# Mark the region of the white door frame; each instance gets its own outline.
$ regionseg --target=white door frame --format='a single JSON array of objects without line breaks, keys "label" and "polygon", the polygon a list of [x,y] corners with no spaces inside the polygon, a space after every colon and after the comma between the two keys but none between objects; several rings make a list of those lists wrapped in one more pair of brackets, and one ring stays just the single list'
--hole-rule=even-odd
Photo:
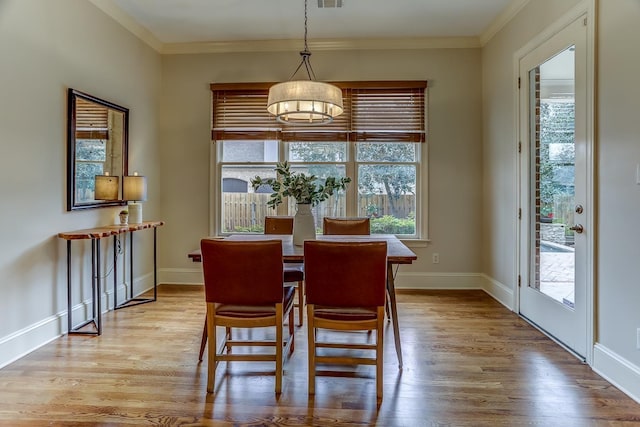
[{"label": "white door frame", "polygon": [[[586,112],[587,118],[586,141],[586,163],[587,171],[586,188],[587,200],[584,204],[585,210],[591,213],[584,222],[586,232],[586,249],[587,266],[585,275],[586,287],[586,318],[587,338],[585,360],[591,366],[593,359],[593,347],[595,339],[594,315],[595,311],[594,281],[595,273],[595,237],[596,211],[594,178],[595,168],[595,121],[596,117],[595,104],[595,38],[596,0],[583,0],[554,23],[513,54],[513,60],[515,124],[516,146],[520,147],[521,126],[526,125],[520,122],[520,91],[518,87],[518,80],[520,73],[520,62],[522,58],[583,15],[587,15],[587,65]],[[517,237],[514,277],[515,288],[513,306],[516,313],[520,313],[520,279],[523,275],[521,269],[529,263],[527,254],[522,251],[523,239],[528,239],[522,232],[522,221],[527,221],[525,213],[529,208],[526,196],[528,192],[528,179],[523,182],[523,172],[521,164],[522,156],[529,156],[523,148],[521,154],[516,149],[515,164],[516,178],[518,182],[516,199],[519,205],[517,215],[521,218],[515,222],[515,233]]]}]

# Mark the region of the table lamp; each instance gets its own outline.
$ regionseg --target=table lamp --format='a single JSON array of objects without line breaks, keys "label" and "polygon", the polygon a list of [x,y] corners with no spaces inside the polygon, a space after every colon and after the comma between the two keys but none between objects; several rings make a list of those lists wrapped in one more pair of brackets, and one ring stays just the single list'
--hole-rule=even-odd
[{"label": "table lamp", "polygon": [[103,175],[95,175],[95,183],[94,200],[118,200],[119,188],[119,176],[110,176],[108,171]]},{"label": "table lamp", "polygon": [[128,206],[129,216],[129,223],[133,224],[142,223],[142,206],[140,201],[145,201],[147,197],[147,191],[146,178],[137,174],[135,171],[133,176],[123,176],[123,200],[130,202]]}]

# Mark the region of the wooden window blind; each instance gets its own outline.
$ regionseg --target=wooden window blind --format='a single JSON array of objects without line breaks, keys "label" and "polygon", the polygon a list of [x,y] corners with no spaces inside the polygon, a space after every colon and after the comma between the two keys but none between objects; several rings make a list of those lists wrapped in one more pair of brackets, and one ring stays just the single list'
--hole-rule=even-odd
[{"label": "wooden window blind", "polygon": [[268,89],[273,83],[233,84],[211,84],[213,96],[212,119],[212,140],[258,140],[277,139],[287,141],[307,141],[408,142],[425,142],[425,97],[426,81],[381,81],[379,82],[348,82],[332,83],[342,88],[343,94],[344,112],[329,124],[313,126],[288,126],[279,122],[266,111]]},{"label": "wooden window blind", "polygon": [[87,101],[81,98],[76,98],[76,139],[108,139],[108,109],[93,102]]}]

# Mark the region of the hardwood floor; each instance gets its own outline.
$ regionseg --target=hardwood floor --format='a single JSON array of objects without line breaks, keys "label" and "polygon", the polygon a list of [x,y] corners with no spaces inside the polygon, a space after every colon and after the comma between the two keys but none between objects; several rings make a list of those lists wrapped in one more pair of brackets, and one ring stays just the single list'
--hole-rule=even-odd
[{"label": "hardwood floor", "polygon": [[[340,377],[319,376],[314,399],[307,397],[306,326],[297,328],[295,353],[284,365],[283,393],[278,397],[274,393],[273,364],[234,362],[228,367],[221,363],[216,380],[216,395],[206,394],[206,361],[197,363],[205,310],[202,287],[160,285],[158,301],[105,314],[102,336],[63,336],[0,370],[0,426],[74,426],[107,425],[192,426],[206,425],[233,426],[363,426],[615,426],[640,425],[640,405],[606,382],[589,368],[481,291],[432,291],[399,293],[398,300],[405,369],[398,370],[391,325],[387,323],[385,344],[384,399],[377,405],[373,367],[360,367],[355,373],[343,372]],[[366,334],[353,333],[353,339],[367,339]]]}]

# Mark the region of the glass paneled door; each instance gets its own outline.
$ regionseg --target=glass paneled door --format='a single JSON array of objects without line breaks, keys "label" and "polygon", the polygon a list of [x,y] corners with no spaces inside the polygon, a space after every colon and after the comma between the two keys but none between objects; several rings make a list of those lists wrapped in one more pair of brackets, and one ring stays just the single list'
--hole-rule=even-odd
[{"label": "glass paneled door", "polygon": [[520,130],[522,144],[521,157],[521,204],[522,208],[519,310],[523,316],[582,357],[586,355],[587,329],[587,242],[585,238],[589,201],[587,194],[588,171],[586,131],[587,127],[586,66],[586,20],[580,18],[527,54],[520,60]]}]

